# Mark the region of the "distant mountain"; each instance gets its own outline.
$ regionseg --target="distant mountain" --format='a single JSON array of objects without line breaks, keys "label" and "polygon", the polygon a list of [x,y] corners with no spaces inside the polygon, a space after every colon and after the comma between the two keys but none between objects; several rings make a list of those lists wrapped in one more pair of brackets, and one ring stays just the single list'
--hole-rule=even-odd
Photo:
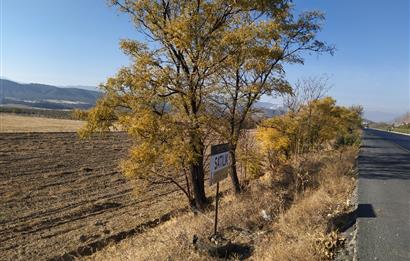
[{"label": "distant mountain", "polygon": [[267,117],[272,117],[277,115],[281,115],[285,113],[286,111],[286,109],[281,106],[280,105],[267,102],[258,102],[255,104],[255,108],[259,110]]},{"label": "distant mountain", "polygon": [[406,124],[410,124],[410,112],[408,112],[403,115],[397,118],[394,123],[399,124],[397,125]]},{"label": "distant mountain", "polygon": [[93,86],[78,85],[75,85],[71,86],[58,86],[56,87],[68,88],[83,89],[88,90],[95,91],[99,92],[100,91],[99,87]]},{"label": "distant mountain", "polygon": [[[34,83],[25,84],[19,83],[6,79],[0,79],[0,106],[15,107],[27,107],[53,109],[70,109],[77,108],[88,109],[95,105],[97,99],[103,94],[98,91],[96,87],[88,86],[70,86],[60,87],[49,85]],[[265,117],[271,117],[275,115],[279,115],[285,112],[284,108],[280,107],[279,105],[267,102],[257,102],[255,105],[261,115]]]},{"label": "distant mountain", "polygon": [[101,92],[76,88],[63,88],[54,86],[35,83],[23,84],[4,79],[0,79],[0,103],[2,106],[11,105],[34,107],[39,108],[58,109],[89,108],[95,105],[96,101],[102,94]]},{"label": "distant mountain", "polygon": [[268,102],[256,102],[255,107],[258,108],[273,109],[271,110],[282,109],[279,107],[281,107],[280,105]]}]

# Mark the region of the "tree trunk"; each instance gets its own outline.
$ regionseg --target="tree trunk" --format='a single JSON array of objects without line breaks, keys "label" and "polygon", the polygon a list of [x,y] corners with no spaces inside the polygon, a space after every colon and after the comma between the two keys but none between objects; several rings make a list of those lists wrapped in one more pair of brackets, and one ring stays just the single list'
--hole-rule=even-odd
[{"label": "tree trunk", "polygon": [[240,193],[241,192],[241,188],[238,177],[237,173],[236,164],[236,146],[234,147],[232,146],[230,150],[231,162],[232,160],[230,175],[232,183],[234,189],[236,194]]},{"label": "tree trunk", "polygon": [[203,156],[200,157],[199,156],[197,162],[191,163],[190,170],[191,174],[192,186],[195,202],[195,204],[198,210],[202,211],[206,208],[208,203],[206,198],[204,186],[204,179],[203,160]]},{"label": "tree trunk", "polygon": [[196,208],[200,211],[204,211],[208,204],[208,201],[205,194],[204,183],[204,169],[203,165],[204,157],[204,146],[202,142],[198,137],[195,132],[192,132],[190,136],[190,144],[192,152],[195,156],[194,161],[190,163],[190,172],[192,187],[195,203]]}]

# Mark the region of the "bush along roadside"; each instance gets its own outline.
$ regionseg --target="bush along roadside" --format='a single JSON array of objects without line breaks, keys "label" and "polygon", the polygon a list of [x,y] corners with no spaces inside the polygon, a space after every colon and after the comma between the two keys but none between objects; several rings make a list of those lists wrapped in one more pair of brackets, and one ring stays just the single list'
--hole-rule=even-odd
[{"label": "bush along roadside", "polygon": [[[239,145],[238,166],[244,186],[242,194],[226,193],[220,202],[219,215],[219,234],[224,240],[217,241],[225,246],[221,251],[213,251],[206,247],[213,230],[214,211],[207,211],[203,213],[188,213],[177,217],[143,233],[95,254],[92,258],[116,260],[131,259],[146,260],[191,259],[200,260],[211,260],[217,258],[268,260],[330,260],[345,245],[345,240],[341,233],[349,225],[348,218],[354,207],[349,199],[356,185],[355,165],[360,137],[361,111],[357,108],[338,107],[332,98],[323,98],[308,103],[296,111],[269,119],[261,123],[257,130],[244,135]],[[228,186],[228,182],[222,182],[222,186]]]}]

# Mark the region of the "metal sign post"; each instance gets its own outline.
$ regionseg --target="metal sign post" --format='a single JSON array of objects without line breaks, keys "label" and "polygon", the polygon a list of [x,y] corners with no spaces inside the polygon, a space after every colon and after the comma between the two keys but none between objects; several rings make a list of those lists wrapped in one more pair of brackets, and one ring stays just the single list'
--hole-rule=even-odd
[{"label": "metal sign post", "polygon": [[219,182],[217,182],[216,193],[216,205],[215,212],[214,229],[214,235],[218,234],[217,233],[217,228],[218,214],[218,210],[219,194]]},{"label": "metal sign post", "polygon": [[217,184],[216,188],[215,211],[214,231],[214,235],[217,235],[218,210],[219,200],[219,182],[227,177],[229,171],[229,167],[231,162],[228,149],[228,144],[221,144],[217,145],[213,145],[211,148],[210,172],[210,185]]}]

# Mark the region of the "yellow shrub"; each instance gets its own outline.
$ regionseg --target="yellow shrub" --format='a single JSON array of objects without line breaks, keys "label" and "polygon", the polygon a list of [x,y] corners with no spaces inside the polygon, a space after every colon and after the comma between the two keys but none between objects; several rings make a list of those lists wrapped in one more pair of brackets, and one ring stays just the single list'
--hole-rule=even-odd
[{"label": "yellow shrub", "polygon": [[261,150],[267,158],[270,166],[281,163],[287,159],[293,154],[300,154],[323,149],[332,145],[350,145],[356,141],[361,123],[361,108],[349,108],[337,106],[335,100],[330,97],[325,98],[312,101],[301,107],[299,111],[294,112],[290,112],[284,115],[278,116],[263,121],[258,128],[256,136],[260,144]]}]

